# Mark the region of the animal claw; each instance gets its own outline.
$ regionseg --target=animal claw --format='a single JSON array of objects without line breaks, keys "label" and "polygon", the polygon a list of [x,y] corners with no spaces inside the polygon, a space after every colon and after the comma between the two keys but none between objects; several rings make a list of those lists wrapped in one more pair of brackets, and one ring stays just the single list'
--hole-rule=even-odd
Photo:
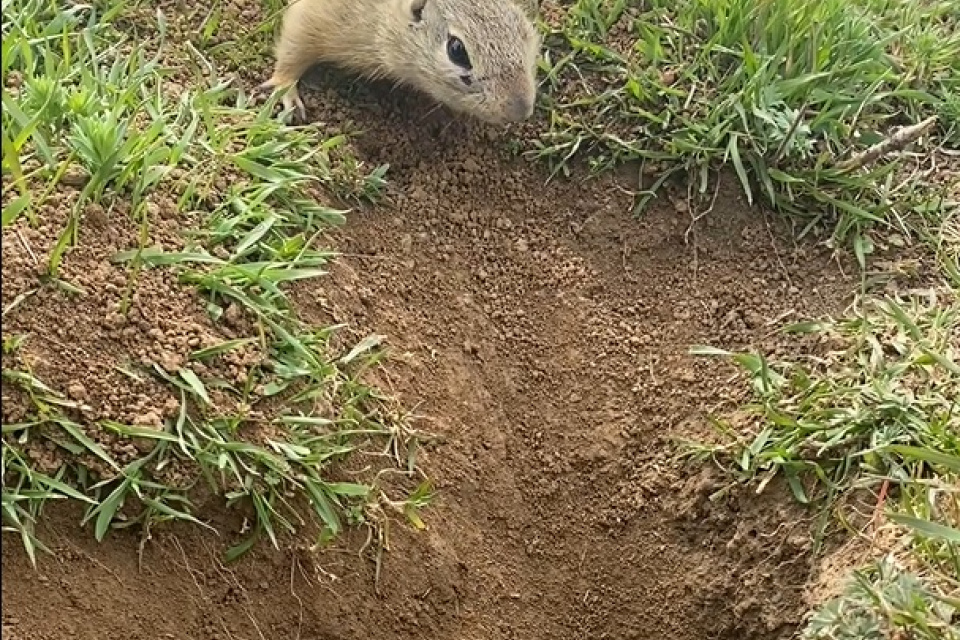
[{"label": "animal claw", "polygon": [[301,123],[308,121],[305,105],[300,96],[296,84],[287,90],[282,99],[282,103],[285,110],[293,110]]},{"label": "animal claw", "polygon": [[[307,115],[305,105],[300,96],[296,84],[288,86],[281,100],[284,111],[293,111],[293,117],[301,123],[307,121]],[[271,79],[262,83],[255,88],[253,94],[257,96],[265,97],[274,91],[285,88],[276,83]]]}]

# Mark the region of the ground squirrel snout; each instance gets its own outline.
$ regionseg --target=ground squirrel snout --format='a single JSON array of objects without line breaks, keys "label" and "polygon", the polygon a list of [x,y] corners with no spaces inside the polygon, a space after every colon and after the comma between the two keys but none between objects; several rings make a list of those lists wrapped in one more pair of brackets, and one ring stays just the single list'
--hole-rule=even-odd
[{"label": "ground squirrel snout", "polygon": [[537,9],[537,0],[293,0],[286,10],[276,48],[276,61],[272,77],[261,87],[286,90],[284,106],[295,109],[300,118],[305,120],[305,111],[296,86],[302,75],[315,63],[331,63],[370,79],[382,78],[414,87],[450,108],[490,123],[503,124],[525,120],[532,115],[536,97],[536,63],[541,41],[532,21]]}]

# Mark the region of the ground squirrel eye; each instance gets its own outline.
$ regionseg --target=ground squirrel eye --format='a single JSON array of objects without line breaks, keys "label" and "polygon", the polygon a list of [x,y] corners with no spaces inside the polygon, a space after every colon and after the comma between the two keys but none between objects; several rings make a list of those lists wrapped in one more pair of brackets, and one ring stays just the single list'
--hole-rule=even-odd
[{"label": "ground squirrel eye", "polygon": [[458,38],[454,36],[450,36],[447,42],[447,53],[450,60],[455,64],[463,68],[469,70],[473,68],[463,42]]}]

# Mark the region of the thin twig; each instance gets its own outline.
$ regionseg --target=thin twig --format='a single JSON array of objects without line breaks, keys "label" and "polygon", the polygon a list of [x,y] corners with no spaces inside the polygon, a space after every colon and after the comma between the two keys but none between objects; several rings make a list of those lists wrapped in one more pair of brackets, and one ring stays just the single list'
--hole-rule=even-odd
[{"label": "thin twig", "polygon": [[924,135],[937,121],[937,116],[932,116],[917,124],[903,127],[889,137],[847,160],[838,164],[836,168],[845,173],[862,167],[889,153],[901,150]]}]

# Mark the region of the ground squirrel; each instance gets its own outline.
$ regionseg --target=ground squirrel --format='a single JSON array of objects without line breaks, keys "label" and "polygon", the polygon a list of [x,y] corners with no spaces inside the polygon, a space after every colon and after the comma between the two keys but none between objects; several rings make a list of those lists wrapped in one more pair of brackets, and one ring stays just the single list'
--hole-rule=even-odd
[{"label": "ground squirrel", "polygon": [[304,120],[305,110],[296,86],[302,75],[315,63],[328,62],[371,79],[383,78],[414,87],[453,109],[491,123],[500,124],[523,120],[532,115],[536,93],[536,63],[541,41],[532,21],[537,11],[538,0],[294,0],[286,9],[276,49],[276,61],[272,77],[260,86],[263,90],[287,89],[282,103]]}]

